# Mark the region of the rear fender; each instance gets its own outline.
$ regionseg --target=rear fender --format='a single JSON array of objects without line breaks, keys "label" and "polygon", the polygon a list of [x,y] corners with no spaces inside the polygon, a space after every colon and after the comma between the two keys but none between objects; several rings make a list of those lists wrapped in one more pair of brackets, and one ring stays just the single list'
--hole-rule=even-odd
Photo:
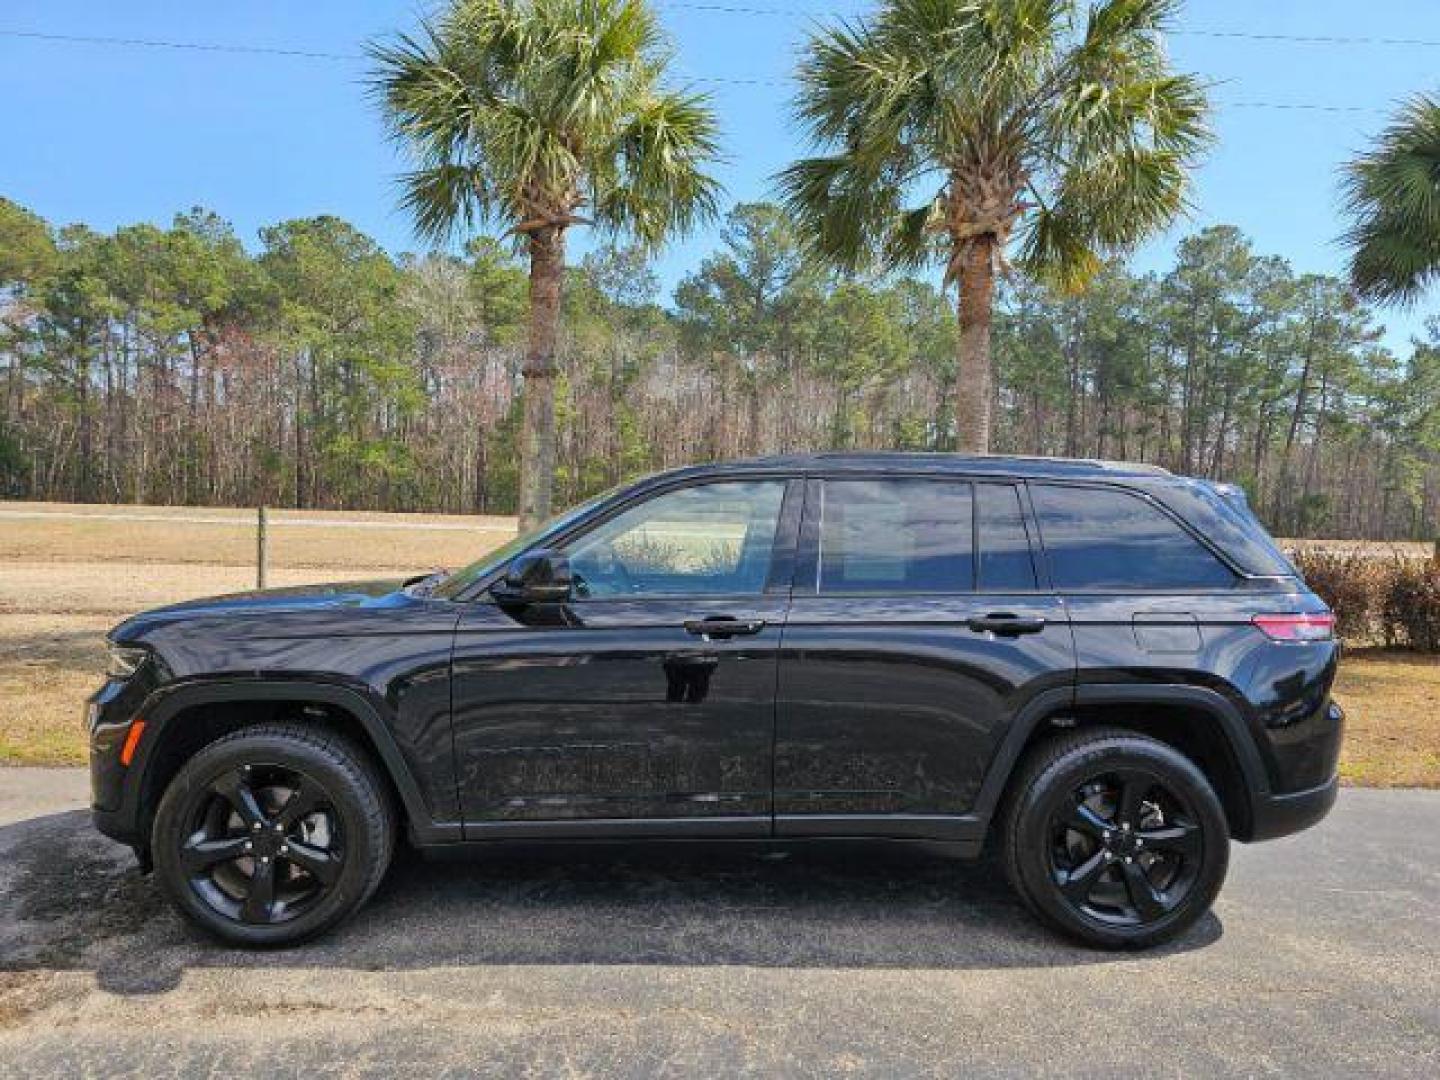
[{"label": "rear fender", "polygon": [[1017,716],[992,759],[976,801],[974,815],[987,823],[995,814],[1018,763],[1038,729],[1077,706],[1130,705],[1182,706],[1203,713],[1218,726],[1239,768],[1245,796],[1247,816],[1253,821],[1255,806],[1270,799],[1270,786],[1265,766],[1244,718],[1234,704],[1213,689],[1182,684],[1085,684],[1077,687],[1042,692]]}]

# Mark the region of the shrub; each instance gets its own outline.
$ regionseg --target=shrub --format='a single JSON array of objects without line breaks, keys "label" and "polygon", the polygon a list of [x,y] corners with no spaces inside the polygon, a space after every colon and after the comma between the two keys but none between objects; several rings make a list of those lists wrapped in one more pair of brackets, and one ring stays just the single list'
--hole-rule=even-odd
[{"label": "shrub", "polygon": [[1380,614],[1391,577],[1391,561],[1369,557],[1357,551],[1339,552],[1313,549],[1289,552],[1292,561],[1312,590],[1323,599],[1335,614],[1337,631],[1340,636],[1357,643],[1374,640],[1382,631]]},{"label": "shrub", "polygon": [[1385,639],[1387,643],[1428,652],[1440,651],[1440,566],[1431,560],[1413,559],[1396,559],[1391,563],[1382,601]]},{"label": "shrub", "polygon": [[1338,634],[1352,644],[1382,644],[1428,652],[1440,652],[1440,563],[1430,559],[1400,556],[1378,557],[1354,550],[1346,551],[1307,549],[1288,553],[1309,586],[1335,611]]}]

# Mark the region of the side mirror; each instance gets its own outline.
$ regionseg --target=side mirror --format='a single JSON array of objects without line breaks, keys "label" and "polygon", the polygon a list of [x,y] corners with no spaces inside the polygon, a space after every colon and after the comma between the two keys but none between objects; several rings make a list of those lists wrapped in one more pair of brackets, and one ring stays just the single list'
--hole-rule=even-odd
[{"label": "side mirror", "polygon": [[502,605],[521,605],[552,602],[562,602],[571,598],[573,579],[566,555],[547,549],[540,549],[519,556],[509,564],[504,578],[491,589],[492,596]]}]

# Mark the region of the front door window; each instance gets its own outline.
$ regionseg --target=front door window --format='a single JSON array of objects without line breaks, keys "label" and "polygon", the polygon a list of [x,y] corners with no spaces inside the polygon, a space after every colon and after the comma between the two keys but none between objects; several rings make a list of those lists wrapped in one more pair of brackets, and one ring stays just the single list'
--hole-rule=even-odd
[{"label": "front door window", "polygon": [[579,600],[642,596],[701,597],[758,595],[765,590],[785,486],[783,481],[717,483],[671,491],[626,510],[566,546]]}]

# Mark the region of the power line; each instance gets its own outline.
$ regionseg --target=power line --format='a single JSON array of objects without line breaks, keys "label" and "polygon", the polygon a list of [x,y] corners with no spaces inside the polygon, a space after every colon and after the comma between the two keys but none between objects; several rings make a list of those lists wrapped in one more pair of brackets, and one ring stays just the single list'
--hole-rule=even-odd
[{"label": "power line", "polygon": [[1199,29],[1177,29],[1167,31],[1175,35],[1307,44],[1418,47],[1440,47],[1440,40],[1379,37],[1319,35],[1294,35]]},{"label": "power line", "polygon": [[[58,34],[0,28],[0,36],[66,43],[121,45],[247,54],[262,54],[314,59],[354,61],[367,59],[363,54],[217,43],[177,42],[163,40]],[[1207,29],[1174,28],[1165,32],[1172,35],[1280,43],[1363,46],[1440,48],[1440,39],[1369,36],[1322,35],[1303,35]],[[808,18],[852,18],[859,13],[689,2],[685,0],[657,0],[664,7],[713,13]]]},{"label": "power line", "polygon": [[[186,42],[156,39],[57,34],[0,28],[0,36],[65,44],[81,44],[112,47],[132,47],[249,55],[271,55],[297,59],[354,62],[369,59],[363,54],[211,42]],[[1339,113],[1386,113],[1384,109],[1365,106],[1303,102],[1236,101],[1218,103],[1224,108],[1252,108]],[[689,75],[690,80],[696,83],[748,87],[782,87],[791,85],[789,80],[777,78],[726,76]]]},{"label": "power line", "polygon": [[181,42],[153,39],[69,35],[0,28],[0,36],[60,43],[156,48],[242,54],[276,55],[295,58],[349,61],[358,61],[368,59],[361,53],[340,53],[283,48],[207,42]]},{"label": "power line", "polygon": [[1223,108],[1250,108],[1286,110],[1314,111],[1340,113],[1366,113],[1382,115],[1388,115],[1389,111],[1383,108],[1368,106],[1298,102],[1232,101],[1224,101],[1217,103]]},{"label": "power line", "polygon": [[[1440,40],[1396,37],[1329,35],[1303,35],[1207,29],[1173,28],[1165,32],[1172,35],[1305,44],[1419,47],[1440,47]],[[671,8],[715,13],[771,16],[795,18],[854,18],[864,13],[762,6],[751,6],[677,0],[656,0],[660,5]]]}]

